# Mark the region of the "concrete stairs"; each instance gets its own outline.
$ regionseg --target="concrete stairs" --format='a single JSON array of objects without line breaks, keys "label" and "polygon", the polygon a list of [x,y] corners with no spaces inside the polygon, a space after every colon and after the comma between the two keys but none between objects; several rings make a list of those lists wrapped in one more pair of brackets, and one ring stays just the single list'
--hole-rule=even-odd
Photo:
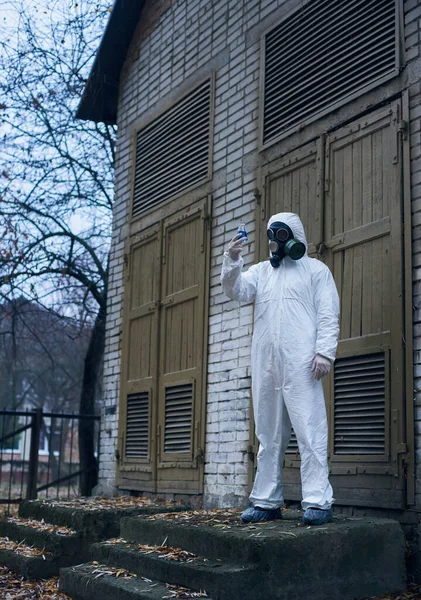
[{"label": "concrete stairs", "polygon": [[[29,578],[43,578],[57,574],[61,567],[89,560],[89,546],[86,546],[84,539],[78,536],[77,532],[66,527],[59,527],[49,523],[29,518],[9,517],[0,520],[0,546],[0,563],[12,569],[22,576]],[[16,542],[17,546],[12,550],[7,549],[8,543],[4,544],[5,540]]]},{"label": "concrete stairs", "polygon": [[94,542],[118,535],[120,519],[124,516],[145,515],[154,514],[160,511],[187,511],[185,506],[154,503],[146,500],[126,499],[82,499],[71,501],[32,501],[24,502],[19,506],[19,517],[0,517],[0,564],[8,567],[27,579],[46,578],[59,573],[60,568],[89,561],[91,557],[90,547]]},{"label": "concrete stairs", "polygon": [[191,589],[179,598],[207,597],[217,600],[350,600],[403,590],[406,583],[404,536],[398,523],[387,519],[336,518],[334,522],[321,527],[299,527],[299,512],[285,511],[283,521],[252,525],[240,525],[237,511],[194,511],[121,518],[120,538],[92,544],[90,563],[60,570],[60,589],[74,600],[110,600],[115,598],[131,600],[178,597],[171,592],[179,586]]}]

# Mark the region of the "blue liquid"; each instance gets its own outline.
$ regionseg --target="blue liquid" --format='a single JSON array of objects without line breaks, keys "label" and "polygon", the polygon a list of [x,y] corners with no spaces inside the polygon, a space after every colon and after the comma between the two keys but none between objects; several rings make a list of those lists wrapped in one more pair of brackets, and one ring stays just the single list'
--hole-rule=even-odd
[{"label": "blue liquid", "polygon": [[240,234],[243,239],[243,243],[249,242],[248,241],[248,239],[247,234],[245,229],[241,229],[239,228],[237,232],[239,234]]}]

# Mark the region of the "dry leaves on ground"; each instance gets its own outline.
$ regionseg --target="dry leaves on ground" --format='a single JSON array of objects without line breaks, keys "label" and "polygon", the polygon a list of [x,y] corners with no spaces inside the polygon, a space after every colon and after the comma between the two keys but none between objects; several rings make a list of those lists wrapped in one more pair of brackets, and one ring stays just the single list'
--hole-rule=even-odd
[{"label": "dry leaves on ground", "polygon": [[241,525],[239,517],[242,511],[241,510],[232,508],[231,509],[196,510],[168,513],[159,513],[148,516],[148,519],[155,520],[163,520],[172,521],[182,525],[205,526],[221,526],[225,525],[229,526],[236,525]]},{"label": "dry leaves on ground", "polygon": [[28,581],[21,578],[15,573],[7,568],[0,566],[0,597],[4,600],[71,600],[68,596],[58,591],[58,577],[51,578],[46,580]]},{"label": "dry leaves on ground", "polygon": [[75,535],[76,531],[69,528],[63,526],[59,526],[44,522],[44,520],[39,521],[32,519],[23,518],[17,517],[8,517],[7,521],[23,526],[27,526],[31,527],[40,531],[45,531],[49,533],[54,533],[62,536],[66,536]]},{"label": "dry leaves on ground", "polygon": [[[92,573],[95,575],[95,579],[105,575],[111,576],[117,578],[126,579],[137,578],[136,574],[131,573],[127,570],[119,568],[116,568],[101,564],[96,561],[92,561],[91,565],[96,566]],[[140,577],[138,578],[150,582],[146,578]]]},{"label": "dry leaves on ground", "polygon": [[[56,506],[75,509],[82,508],[89,511],[124,509],[142,508],[146,507],[161,506],[171,507],[177,503],[171,502],[166,502],[162,499],[152,499],[144,497],[129,497],[123,496],[112,498],[93,497],[87,498],[78,498],[63,500],[47,500],[44,502],[50,506]],[[181,501],[177,504],[183,504]]]},{"label": "dry leaves on ground", "polygon": [[[91,564],[96,568],[92,572],[95,578],[97,578],[106,575],[122,579],[130,579],[134,578],[146,582],[151,590],[159,584],[147,578],[139,576],[123,569],[119,569],[100,564],[94,560]],[[162,597],[166,599],[171,599],[188,600],[198,598],[208,598],[206,591],[195,592],[191,589],[176,585],[168,584],[167,582],[166,586],[168,590],[168,594]],[[148,591],[144,589],[143,592]]]},{"label": "dry leaves on ground", "polygon": [[22,556],[29,557],[41,557],[45,559],[47,555],[51,555],[51,553],[41,549],[31,546],[26,545],[22,542],[18,543],[11,540],[7,537],[0,537],[0,550],[7,550],[12,551]]},{"label": "dry leaves on ground", "polygon": [[174,599],[187,600],[195,598],[208,598],[206,591],[195,592],[187,588],[170,584],[165,584],[168,590],[168,594],[163,596],[163,599]]},{"label": "dry leaves on ground", "polygon": [[166,546],[157,546],[143,545],[139,545],[134,548],[140,552],[148,554],[155,553],[161,558],[178,561],[185,562],[192,562],[195,560],[205,560],[200,557],[190,552],[177,548]]},{"label": "dry leaves on ground", "polygon": [[403,592],[392,594],[388,594],[380,596],[363,599],[365,600],[421,600],[421,585],[416,584],[412,584]]},{"label": "dry leaves on ground", "polygon": [[130,546],[135,550],[145,554],[155,554],[160,558],[161,558],[183,562],[192,562],[195,560],[200,560],[204,561],[205,559],[193,553],[184,550],[180,548],[176,548],[165,545],[165,539],[163,545],[133,545],[124,538],[114,538],[106,541],[105,543],[113,545],[118,544]]}]

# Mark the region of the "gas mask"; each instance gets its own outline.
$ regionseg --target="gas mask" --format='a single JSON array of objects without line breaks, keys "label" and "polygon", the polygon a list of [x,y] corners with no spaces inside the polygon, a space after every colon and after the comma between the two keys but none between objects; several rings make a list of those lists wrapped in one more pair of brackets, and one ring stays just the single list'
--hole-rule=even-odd
[{"label": "gas mask", "polygon": [[270,260],[271,265],[275,268],[279,267],[282,259],[287,256],[294,260],[302,259],[306,251],[305,244],[295,239],[291,228],[283,222],[276,221],[271,224],[267,230],[267,235],[269,239],[269,249],[271,253]]}]

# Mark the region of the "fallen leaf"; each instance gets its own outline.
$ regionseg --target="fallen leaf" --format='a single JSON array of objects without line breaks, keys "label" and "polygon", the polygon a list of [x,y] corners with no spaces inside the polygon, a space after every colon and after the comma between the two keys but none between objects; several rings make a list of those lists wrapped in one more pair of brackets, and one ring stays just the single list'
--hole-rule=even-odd
[{"label": "fallen leaf", "polygon": [[44,520],[38,521],[34,519],[27,518],[13,517],[7,517],[6,521],[13,523],[19,526],[26,526],[41,531],[45,531],[63,536],[68,536],[75,535],[76,531],[66,527],[47,523],[46,524]]},{"label": "fallen leaf", "polygon": [[0,567],[0,598],[5,598],[5,600],[36,600],[40,599],[47,600],[72,600],[65,594],[59,592],[59,578],[55,577],[44,580],[24,580],[18,575],[6,567]]},{"label": "fallen leaf", "polygon": [[46,560],[45,555],[51,555],[51,553],[45,551],[45,549],[39,549],[32,546],[25,545],[23,541],[19,542],[19,543],[12,541],[7,537],[2,537],[4,538],[0,538],[0,550],[5,550],[12,551],[16,554],[27,557],[38,557],[42,556],[43,559]]}]

